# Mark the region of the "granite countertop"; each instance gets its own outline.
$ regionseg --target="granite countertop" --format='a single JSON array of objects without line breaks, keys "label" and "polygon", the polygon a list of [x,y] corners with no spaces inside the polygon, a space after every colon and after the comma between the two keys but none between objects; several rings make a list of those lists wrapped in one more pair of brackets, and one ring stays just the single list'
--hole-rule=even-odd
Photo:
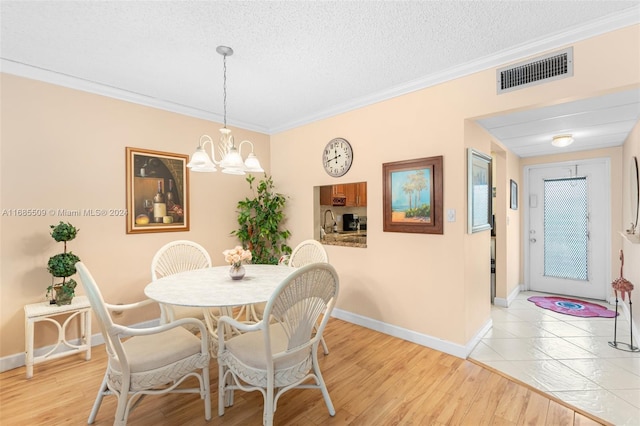
[{"label": "granite countertop", "polygon": [[321,243],[325,245],[330,245],[350,247],[366,248],[366,235],[367,237],[366,231],[346,231],[348,232],[334,233],[330,233],[326,235],[324,239],[320,240]]}]

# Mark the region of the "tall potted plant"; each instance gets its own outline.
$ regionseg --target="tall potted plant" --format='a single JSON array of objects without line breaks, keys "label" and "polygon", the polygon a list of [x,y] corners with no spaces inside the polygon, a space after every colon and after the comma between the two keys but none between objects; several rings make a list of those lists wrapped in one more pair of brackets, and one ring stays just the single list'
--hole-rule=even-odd
[{"label": "tall potted plant", "polygon": [[275,191],[272,178],[268,176],[259,182],[256,188],[254,188],[255,177],[249,174],[246,180],[254,193],[254,198],[246,198],[238,202],[237,207],[239,229],[230,233],[239,238],[245,248],[252,252],[252,263],[259,264],[277,264],[281,256],[291,254],[291,248],[286,243],[291,234],[288,230],[281,228],[285,218],[284,211],[287,197]]},{"label": "tall potted plant", "polygon": [[[70,304],[75,294],[74,290],[77,285],[76,281],[68,278],[76,273],[76,269],[75,264],[81,259],[71,252],[67,252],[67,242],[73,240],[76,236],[79,230],[69,223],[63,223],[62,221],[57,225],[51,225],[51,235],[55,241],[64,243],[64,252],[55,255],[49,258],[47,268],[52,275],[52,283],[47,289],[47,296],[51,295],[52,299],[50,303],[58,305],[66,305]],[[62,278],[62,282],[55,282],[57,278]]]}]

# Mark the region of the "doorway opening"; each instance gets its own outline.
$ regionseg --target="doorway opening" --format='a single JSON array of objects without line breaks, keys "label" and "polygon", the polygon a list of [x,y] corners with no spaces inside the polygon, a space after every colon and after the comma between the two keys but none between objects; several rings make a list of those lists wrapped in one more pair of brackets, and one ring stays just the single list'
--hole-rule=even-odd
[{"label": "doorway opening", "polygon": [[561,163],[545,164],[526,167],[524,171],[526,194],[525,220],[524,224],[525,286],[528,290],[601,300],[606,300],[610,274],[610,243],[611,223],[610,200],[610,171],[608,158]]}]

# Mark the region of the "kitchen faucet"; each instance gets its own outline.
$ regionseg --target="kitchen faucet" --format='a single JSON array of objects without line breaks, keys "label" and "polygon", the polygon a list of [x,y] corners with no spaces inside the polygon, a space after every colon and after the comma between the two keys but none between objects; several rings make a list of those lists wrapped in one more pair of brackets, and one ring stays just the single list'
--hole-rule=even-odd
[{"label": "kitchen faucet", "polygon": [[322,229],[326,231],[327,227],[326,214],[327,212],[330,213],[332,221],[333,221],[333,228],[334,232],[337,231],[336,223],[334,214],[331,209],[326,209],[323,216],[323,224]]}]

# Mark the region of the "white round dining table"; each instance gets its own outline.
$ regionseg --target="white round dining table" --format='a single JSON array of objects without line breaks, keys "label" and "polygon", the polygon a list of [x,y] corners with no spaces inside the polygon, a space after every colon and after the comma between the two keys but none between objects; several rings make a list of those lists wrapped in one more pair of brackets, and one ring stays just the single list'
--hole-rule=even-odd
[{"label": "white round dining table", "polygon": [[230,266],[218,266],[209,268],[187,271],[163,277],[150,283],[145,287],[144,292],[147,297],[161,303],[174,305],[198,307],[228,307],[248,305],[267,301],[279,284],[296,269],[292,267],[277,265],[258,265],[248,264],[244,266],[246,273],[242,280],[233,280],[229,274]]}]

